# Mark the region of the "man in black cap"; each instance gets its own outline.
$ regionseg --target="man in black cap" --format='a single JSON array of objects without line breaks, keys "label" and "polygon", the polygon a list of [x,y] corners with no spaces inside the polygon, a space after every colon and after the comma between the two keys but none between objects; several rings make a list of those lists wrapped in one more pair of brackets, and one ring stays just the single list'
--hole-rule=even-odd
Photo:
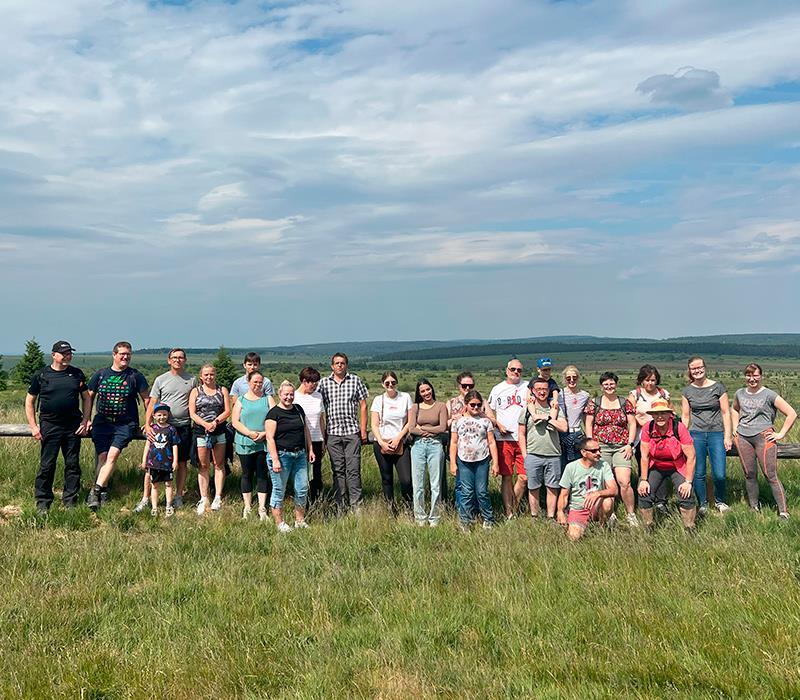
[{"label": "man in black cap", "polygon": [[[46,512],[54,501],[53,486],[59,450],[63,453],[65,467],[62,501],[67,508],[77,506],[81,474],[79,460],[81,436],[87,434],[90,423],[91,403],[84,373],[70,364],[74,350],[67,341],[57,341],[52,348],[52,363],[34,375],[25,400],[26,417],[34,438],[41,442],[41,456],[40,467],[35,480],[35,496],[37,508],[40,512]],[[39,423],[36,419],[37,397],[39,405]]]}]

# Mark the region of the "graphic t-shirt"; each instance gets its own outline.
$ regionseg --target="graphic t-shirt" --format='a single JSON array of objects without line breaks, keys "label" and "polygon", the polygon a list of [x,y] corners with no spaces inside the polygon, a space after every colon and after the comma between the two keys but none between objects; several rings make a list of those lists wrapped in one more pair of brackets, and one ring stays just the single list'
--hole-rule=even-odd
[{"label": "graphic t-shirt", "polygon": [[682,389],[682,394],[688,401],[691,412],[690,430],[708,432],[717,432],[725,430],[720,405],[720,398],[726,394],[726,387],[718,381],[707,387],[699,387],[690,384]]},{"label": "graphic t-shirt", "polygon": [[581,429],[582,425],[584,410],[590,398],[589,393],[584,390],[580,390],[574,393],[566,388],[560,392],[558,402],[562,410],[566,410],[569,430],[574,430]]},{"label": "graphic t-shirt", "polygon": [[[561,454],[561,448],[559,432],[553,425],[545,421],[534,421],[534,416],[549,416],[551,410],[549,406],[542,407],[535,402],[528,402],[527,407],[520,413],[519,420],[520,425],[526,424],[526,440],[527,454],[541,456],[557,456]],[[564,413],[559,407],[557,419],[564,419]]]},{"label": "graphic t-shirt", "polygon": [[33,376],[28,393],[33,396],[38,396],[40,403],[40,419],[52,423],[71,426],[80,422],[82,415],[80,404],[80,395],[87,390],[85,374],[77,367],[69,366],[64,370],[53,370],[51,366],[47,366]]},{"label": "graphic t-shirt", "polygon": [[306,443],[304,430],[305,422],[305,415],[303,409],[294,403],[291,409],[285,409],[278,405],[269,410],[266,419],[276,421],[275,441],[277,449],[286,451],[295,452],[306,448]]},{"label": "graphic t-shirt", "polygon": [[[672,418],[667,424],[666,433],[661,433],[652,421],[643,427],[641,435],[642,444],[649,444],[649,461],[650,467],[661,471],[675,469],[685,477],[687,459],[681,446],[694,443],[687,428],[676,418]],[[678,438],[675,437],[673,422],[678,426]]]},{"label": "graphic t-shirt", "polygon": [[495,386],[491,391],[487,402],[489,407],[495,411],[497,422],[513,432],[509,433],[502,433],[495,431],[496,439],[502,441],[517,441],[517,436],[519,416],[525,405],[529,393],[526,383],[521,381],[517,384],[513,384],[507,381],[503,381]]},{"label": "graphic t-shirt", "polygon": [[174,374],[170,372],[166,372],[155,379],[150,391],[150,397],[157,403],[164,403],[170,407],[170,425],[189,426],[190,422],[189,411],[189,397],[191,390],[197,386],[197,380],[190,374]]},{"label": "graphic t-shirt", "polygon": [[457,434],[458,438],[457,455],[463,462],[475,462],[484,460],[489,456],[488,433],[492,428],[492,423],[487,417],[473,418],[469,416],[462,416],[452,423],[451,432]]},{"label": "graphic t-shirt", "polygon": [[139,371],[129,367],[118,372],[110,367],[99,370],[93,374],[88,383],[88,389],[96,394],[96,412],[95,421],[115,423],[138,423],[138,411],[137,402],[139,394],[147,391],[148,387],[147,380]]},{"label": "graphic t-shirt", "polygon": [[759,391],[754,394],[748,392],[744,387],[736,391],[735,398],[739,406],[739,422],[737,430],[737,434],[747,437],[753,437],[773,426],[777,411],[775,404],[778,394],[774,391],[763,386]]},{"label": "graphic t-shirt", "polygon": [[180,444],[180,439],[176,430],[172,425],[160,426],[154,423],[152,426],[153,434],[153,438],[151,442],[146,460],[146,467],[151,470],[164,471],[168,472],[173,470],[173,446]]},{"label": "graphic t-shirt", "polygon": [[379,415],[379,427],[382,438],[389,439],[396,437],[402,430],[407,420],[408,412],[413,404],[410,395],[404,392],[398,392],[394,398],[390,398],[384,393],[374,398],[371,407],[370,411]]},{"label": "graphic t-shirt", "polygon": [[577,510],[584,507],[586,496],[592,492],[604,489],[606,482],[613,481],[614,477],[611,468],[608,463],[601,459],[592,467],[584,467],[582,460],[578,459],[566,465],[559,484],[561,488],[570,489],[569,508]]},{"label": "graphic t-shirt", "polygon": [[621,407],[613,408],[600,408],[602,398],[597,398],[588,402],[585,409],[585,414],[595,416],[592,430],[593,438],[602,443],[613,445],[624,445],[628,443],[628,426],[627,415],[635,414],[635,409],[629,400],[616,399]]}]

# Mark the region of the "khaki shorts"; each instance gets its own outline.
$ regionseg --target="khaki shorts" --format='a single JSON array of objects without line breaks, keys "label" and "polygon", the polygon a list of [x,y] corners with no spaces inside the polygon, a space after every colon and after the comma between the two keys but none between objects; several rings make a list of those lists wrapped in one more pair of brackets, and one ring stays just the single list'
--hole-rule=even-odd
[{"label": "khaki shorts", "polygon": [[624,454],[626,445],[615,445],[603,443],[599,443],[601,458],[607,462],[613,468],[623,468],[632,469],[632,463],[630,459],[625,459]]}]

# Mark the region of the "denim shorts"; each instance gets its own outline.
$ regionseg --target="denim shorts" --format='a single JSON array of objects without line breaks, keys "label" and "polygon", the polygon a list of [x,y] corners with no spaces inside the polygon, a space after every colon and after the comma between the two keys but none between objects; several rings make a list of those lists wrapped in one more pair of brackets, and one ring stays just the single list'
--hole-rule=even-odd
[{"label": "denim shorts", "polygon": [[210,448],[216,445],[223,445],[227,443],[227,437],[225,431],[218,434],[207,434],[204,436],[196,436],[196,443],[198,448],[207,447],[205,448]]}]

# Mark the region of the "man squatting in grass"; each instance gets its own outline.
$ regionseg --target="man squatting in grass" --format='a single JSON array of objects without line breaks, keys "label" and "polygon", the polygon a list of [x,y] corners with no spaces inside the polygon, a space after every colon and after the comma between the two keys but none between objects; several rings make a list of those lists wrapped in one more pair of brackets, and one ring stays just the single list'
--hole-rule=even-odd
[{"label": "man squatting in grass", "polygon": [[[187,467],[193,437],[188,405],[190,392],[197,384],[196,378],[184,371],[187,359],[185,350],[181,348],[173,348],[168,355],[169,371],[156,377],[150,391],[150,401],[147,407],[145,421],[145,430],[148,441],[153,442],[155,435],[153,428],[153,407],[159,404],[165,404],[170,408],[169,423],[174,427],[179,439],[178,448],[178,456],[174,464],[176,495],[167,504],[175,508],[180,508],[183,504]],[[144,477],[144,487],[142,499],[133,510],[140,513],[147,507],[150,497],[150,472],[146,471]]]},{"label": "man squatting in grass", "polygon": [[[582,457],[566,465],[560,481],[561,492],[559,497],[557,518],[559,523],[566,526],[569,539],[575,541],[582,537],[588,524],[593,520],[605,523],[613,512],[614,504],[618,489],[612,470],[608,463],[600,458],[600,444],[592,438],[584,437],[576,445]],[[569,515],[564,513],[569,504]]]},{"label": "man squatting in grass", "polygon": [[150,484],[151,515],[156,516],[158,512],[158,483],[164,483],[166,500],[166,517],[174,515],[172,482],[173,478],[173,467],[178,464],[180,437],[176,428],[170,424],[170,407],[162,403],[157,403],[152,410],[153,423],[145,425],[149,436],[144,445],[141,468],[147,472]]},{"label": "man squatting in grass", "polygon": [[[61,340],[52,345],[52,363],[33,376],[25,400],[26,417],[33,437],[41,442],[41,453],[40,466],[35,479],[35,497],[37,509],[42,512],[48,511],[54,499],[53,486],[59,451],[64,455],[64,485],[62,500],[64,506],[70,508],[77,505],[81,474],[79,461],[81,436],[87,434],[91,421],[91,401],[83,372],[70,364],[74,350],[68,342]],[[39,422],[36,421],[35,401],[39,399]]]},{"label": "man squatting in grass", "polygon": [[98,509],[105,498],[107,486],[119,456],[133,438],[138,429],[138,413],[137,398],[141,399],[146,408],[148,401],[148,384],[143,374],[129,366],[132,354],[132,348],[129,342],[121,341],[113,345],[112,366],[96,371],[87,383],[91,402],[97,399],[96,412],[92,426],[92,438],[97,456],[97,471],[96,480],[87,498],[87,505],[93,509]]}]

